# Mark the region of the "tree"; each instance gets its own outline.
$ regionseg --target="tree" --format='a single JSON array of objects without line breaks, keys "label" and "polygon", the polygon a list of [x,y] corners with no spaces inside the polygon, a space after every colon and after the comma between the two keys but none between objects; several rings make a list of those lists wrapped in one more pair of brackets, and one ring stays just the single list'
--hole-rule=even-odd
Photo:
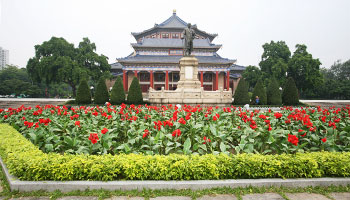
[{"label": "tree", "polygon": [[258,95],[260,101],[259,104],[264,105],[268,104],[267,103],[267,100],[266,93],[263,83],[261,79],[259,79],[256,84],[254,88],[252,97],[251,102],[254,102],[255,104],[255,99]]},{"label": "tree", "polygon": [[298,90],[295,83],[293,78],[291,77],[289,77],[283,90],[282,95],[282,101],[284,105],[295,105],[299,104]]},{"label": "tree", "polygon": [[122,103],[125,103],[125,94],[123,84],[121,78],[118,76],[116,81],[113,86],[111,93],[111,99],[110,97],[111,104],[118,105]]},{"label": "tree", "polygon": [[278,83],[275,78],[271,78],[269,82],[269,84],[267,88],[267,104],[270,105],[281,105],[282,103],[281,92],[280,92]]},{"label": "tree", "polygon": [[143,102],[143,98],[141,88],[139,84],[138,78],[134,77],[132,82],[130,86],[127,98],[127,103],[130,104],[142,104]]},{"label": "tree", "polygon": [[239,82],[236,90],[234,94],[234,99],[233,104],[236,105],[242,105],[249,104],[250,102],[248,92],[248,86],[244,78],[241,78]]},{"label": "tree", "polygon": [[259,64],[260,67],[264,77],[267,78],[273,77],[279,80],[280,84],[283,84],[285,82],[287,69],[288,69],[288,62],[290,58],[291,54],[291,53],[288,46],[286,45],[284,41],[280,41],[276,42],[272,41],[269,43],[265,43],[263,46],[264,51],[262,55],[262,59],[260,63]]},{"label": "tree", "polygon": [[104,104],[109,101],[109,96],[105,81],[105,78],[102,76],[99,80],[97,86],[94,98],[94,103],[97,104]]},{"label": "tree", "polygon": [[89,87],[87,82],[86,79],[82,79],[80,83],[77,91],[77,95],[75,100],[77,104],[90,104],[91,102],[91,95]]},{"label": "tree", "polygon": [[260,69],[259,68],[255,66],[250,65],[248,66],[247,66],[242,75],[243,78],[245,79],[249,86],[249,88],[251,88],[256,85],[257,81],[261,78],[262,74]]},{"label": "tree", "polygon": [[95,80],[104,73],[109,71],[110,67],[107,62],[107,57],[98,55],[94,52],[97,47],[86,38],[79,44],[79,48],[75,48],[73,44],[69,43],[63,38],[52,37],[49,41],[44,42],[40,45],[35,45],[35,56],[28,61],[27,66],[27,70],[32,80],[38,83],[42,82],[48,85],[52,83],[66,83],[70,85],[73,92],[74,97],[76,93],[76,86],[83,78],[87,79],[89,75]]},{"label": "tree", "polygon": [[306,45],[301,44],[297,44],[296,49],[292,57],[289,61],[288,66],[288,76],[292,77],[295,81],[297,87],[300,91],[301,96],[302,95],[308,91],[306,90],[312,90],[318,85],[322,84],[323,80],[322,76],[320,72],[320,68],[321,62],[317,59],[313,59],[312,55],[308,53],[306,49],[307,49]]},{"label": "tree", "polygon": [[40,89],[38,85],[32,84],[28,75],[25,68],[17,68],[16,66],[8,65],[4,68],[4,69],[0,71],[0,95],[7,95],[14,94],[18,95],[23,94],[28,95],[31,97],[39,97],[41,93]]}]

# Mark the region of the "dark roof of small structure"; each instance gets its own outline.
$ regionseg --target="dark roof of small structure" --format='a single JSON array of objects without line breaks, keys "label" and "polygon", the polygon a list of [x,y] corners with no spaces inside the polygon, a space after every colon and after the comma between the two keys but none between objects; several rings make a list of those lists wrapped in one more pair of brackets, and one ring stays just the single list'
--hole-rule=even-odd
[{"label": "dark roof of small structure", "polygon": [[[131,45],[134,47],[166,47],[177,48],[181,48],[184,46],[183,41],[182,39],[169,39],[151,38],[145,38],[139,43],[132,43]],[[194,38],[193,43],[194,48],[212,48],[217,49],[221,48],[222,45],[211,44],[209,40],[210,39],[195,39]]]},{"label": "dark roof of small structure", "polygon": [[[135,38],[137,40],[140,38],[144,37],[147,33],[151,32],[157,29],[184,29],[187,25],[187,23],[176,15],[176,12],[173,12],[173,15],[166,20],[160,24],[155,24],[152,28],[145,30],[141,32],[133,32],[131,33]],[[207,33],[204,31],[198,29],[196,25],[193,25],[194,31],[203,35],[206,35],[210,40],[211,42],[217,35],[218,34],[213,34]]]},{"label": "dark roof of small structure", "polygon": [[112,70],[113,69],[122,69],[123,66],[118,62],[110,64]]},{"label": "dark roof of small structure", "polygon": [[[148,55],[137,55],[133,56],[129,56],[124,58],[116,59],[119,61],[117,62],[126,63],[179,63],[179,60],[184,56],[168,56]],[[219,64],[232,64],[237,60],[232,60],[220,57],[220,56],[216,54],[215,56],[197,56],[196,59],[197,57],[199,63],[212,64],[212,63]]]}]

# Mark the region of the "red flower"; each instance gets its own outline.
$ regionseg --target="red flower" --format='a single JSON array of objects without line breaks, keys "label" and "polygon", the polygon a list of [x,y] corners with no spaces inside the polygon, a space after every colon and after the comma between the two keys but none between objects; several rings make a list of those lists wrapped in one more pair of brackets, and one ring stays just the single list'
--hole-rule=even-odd
[{"label": "red flower", "polygon": [[272,129],[271,125],[269,123],[268,131],[271,131]]},{"label": "red flower", "polygon": [[263,121],[267,124],[270,124],[270,120],[265,120]]},{"label": "red flower", "polygon": [[97,113],[96,111],[92,113],[92,115],[97,116],[98,115],[98,111]]},{"label": "red flower", "polygon": [[173,137],[180,137],[181,135],[181,130],[179,129],[177,129],[173,131],[172,134]]},{"label": "red flower", "polygon": [[108,115],[108,117],[106,118],[111,119],[112,117],[112,115]]},{"label": "red flower", "polygon": [[103,128],[101,131],[102,134],[104,134],[108,132],[108,129],[107,128]]},{"label": "red flower", "polygon": [[178,122],[185,125],[186,123],[187,122],[183,119],[185,118],[180,118]]},{"label": "red flower", "polygon": [[276,119],[278,119],[282,117],[284,115],[280,114],[282,113],[276,112],[274,115]]},{"label": "red flower", "polygon": [[75,121],[75,126],[79,126],[80,128],[80,121]]},{"label": "red flower", "polygon": [[327,140],[326,136],[325,138],[321,139],[321,140],[324,144]]},{"label": "red flower", "polygon": [[96,142],[100,139],[99,138],[97,133],[90,133],[90,135],[88,139],[92,142],[92,144],[98,143]]},{"label": "red flower", "polygon": [[204,142],[202,143],[205,144],[209,142],[211,142],[211,140],[205,136],[203,138]]},{"label": "red flower", "polygon": [[185,118],[187,120],[189,120],[192,114],[190,111],[189,114],[188,112]]},{"label": "red flower", "polygon": [[144,131],[143,138],[147,137],[150,133],[148,129],[145,129]]},{"label": "red flower", "polygon": [[264,119],[264,121],[267,117],[264,115],[259,115],[260,120],[261,119]]},{"label": "red flower", "polygon": [[213,121],[216,121],[218,119],[217,116],[213,116]]},{"label": "red flower", "polygon": [[8,115],[4,115],[4,118],[7,119],[8,117]]},{"label": "red flower", "polygon": [[289,142],[296,146],[298,145],[298,141],[299,141],[298,137],[294,135],[288,134],[288,142]]}]

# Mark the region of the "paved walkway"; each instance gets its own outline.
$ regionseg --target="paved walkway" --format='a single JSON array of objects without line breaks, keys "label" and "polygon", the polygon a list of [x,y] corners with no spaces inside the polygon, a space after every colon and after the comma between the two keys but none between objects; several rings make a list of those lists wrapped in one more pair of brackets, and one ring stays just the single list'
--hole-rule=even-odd
[{"label": "paved walkway", "polygon": [[[335,200],[350,200],[350,192],[345,193],[329,193],[330,198],[320,194],[310,193],[286,193],[285,196],[290,200],[329,200],[332,198]],[[283,200],[287,199],[276,193],[264,193],[262,194],[251,194],[243,195],[242,198],[244,200]],[[220,195],[206,195],[196,199],[198,200],[236,200],[238,199],[235,195],[225,194]],[[98,197],[94,196],[67,196],[63,197],[57,199],[59,200],[98,200]],[[160,196],[162,197],[148,198],[151,200],[191,200],[191,197],[181,196]],[[108,200],[142,200],[146,198],[140,197],[113,196],[113,197],[105,199]],[[50,197],[21,197],[19,198],[10,198],[10,200],[50,200]],[[0,200],[4,199],[6,197],[0,197]]]}]

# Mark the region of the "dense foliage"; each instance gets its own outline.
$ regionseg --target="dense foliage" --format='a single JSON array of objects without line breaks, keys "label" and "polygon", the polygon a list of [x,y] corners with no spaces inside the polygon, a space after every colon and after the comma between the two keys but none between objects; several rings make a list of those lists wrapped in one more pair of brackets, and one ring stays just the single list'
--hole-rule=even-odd
[{"label": "dense foliage", "polygon": [[82,79],[78,88],[77,95],[75,100],[77,104],[90,104],[91,102],[91,95],[89,87],[87,81],[84,79]]},{"label": "dense foliage", "polygon": [[96,89],[96,91],[94,97],[94,103],[97,104],[104,104],[109,101],[109,95],[106,84],[105,79],[103,76],[99,79]]},{"label": "dense foliage", "polygon": [[[267,104],[267,100],[266,91],[264,87],[263,83],[261,79],[259,79],[256,84],[254,88],[253,93],[251,100],[251,103],[254,104],[265,105]],[[259,99],[259,103],[256,103],[256,97],[260,98]]]},{"label": "dense foliage", "polygon": [[83,38],[83,41],[79,43],[79,47],[75,48],[73,44],[69,43],[63,38],[52,37],[49,41],[45,41],[40,45],[35,45],[35,56],[28,61],[27,66],[27,70],[32,80],[38,83],[44,83],[48,85],[52,83],[66,83],[70,85],[73,91],[73,95],[76,96],[76,87],[81,79],[90,77],[94,82],[105,73],[109,73],[110,67],[107,61],[107,56],[95,54],[96,48],[95,44],[90,42],[89,38]]},{"label": "dense foliage", "polygon": [[282,92],[282,101],[284,105],[298,105],[299,103],[299,98],[298,91],[295,84],[294,79],[291,77],[289,77]]},{"label": "dense foliage", "polygon": [[262,78],[262,74],[260,69],[258,67],[249,65],[249,66],[246,67],[242,74],[242,76],[248,84],[251,89],[255,86],[258,80]]},{"label": "dense foliage", "polygon": [[267,89],[267,104],[270,105],[282,105],[282,101],[281,92],[279,88],[279,86],[276,80],[276,79],[273,78],[269,80],[269,83]]},{"label": "dense foliage", "polygon": [[38,85],[34,84],[32,84],[28,75],[25,68],[18,68],[14,66],[9,65],[2,70],[0,70],[0,95],[12,95],[10,94],[18,95],[22,94],[27,95],[31,97],[37,97],[41,96],[41,91]]},{"label": "dense foliage", "polygon": [[143,103],[143,99],[141,87],[140,88],[139,80],[136,78],[138,77],[134,77],[130,86],[129,91],[127,97],[127,103],[130,104],[137,104],[135,105],[141,104]]},{"label": "dense foliage", "polygon": [[45,154],[32,144],[16,131],[8,125],[0,124],[0,155],[13,175],[17,177],[21,180],[62,180],[66,181],[71,180],[100,180],[104,181],[115,180],[197,180],[222,179],[257,178],[279,178],[348,177],[350,174],[350,153],[330,152],[322,152],[273,155],[247,154],[230,155],[222,154],[217,155],[209,154],[201,156],[195,155],[182,155],[172,154],[167,156],[161,155],[150,156],[138,154],[104,155],[101,156],[60,154],[53,153]]},{"label": "dense foliage", "polygon": [[226,154],[235,153],[250,153],[273,154],[316,151],[350,151],[350,106],[340,109],[313,109],[309,108],[295,109],[289,107],[283,108],[282,112],[260,112],[256,110],[248,111],[233,107],[220,109],[209,107],[198,107],[184,106],[180,109],[171,105],[159,107],[151,106],[127,106],[123,104],[121,106],[93,107],[76,107],[69,111],[66,107],[50,106],[31,108],[21,107],[17,109],[0,110],[0,121],[11,124],[44,152],[101,154],[142,153],[151,155],[176,153],[183,154],[206,154],[210,153],[217,154],[221,152]]},{"label": "dense foliage", "polygon": [[248,86],[244,78],[241,78],[239,82],[235,92],[234,95],[234,99],[233,104],[236,105],[243,105],[248,104],[250,103],[250,99],[248,93]]},{"label": "dense foliage", "polygon": [[124,103],[125,103],[125,94],[123,85],[122,80],[118,75],[117,79],[114,84],[112,88],[110,102],[114,105],[118,105]]}]

